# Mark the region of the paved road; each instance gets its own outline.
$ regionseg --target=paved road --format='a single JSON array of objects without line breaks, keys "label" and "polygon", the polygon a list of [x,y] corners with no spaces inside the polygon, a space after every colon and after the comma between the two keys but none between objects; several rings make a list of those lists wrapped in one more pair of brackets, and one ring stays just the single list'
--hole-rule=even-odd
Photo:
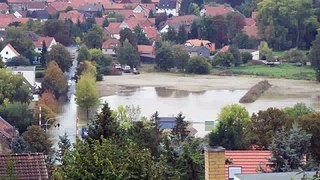
[{"label": "paved road", "polygon": [[75,58],[73,61],[72,67],[70,68],[69,73],[66,74],[67,80],[68,78],[69,87],[67,95],[70,100],[63,105],[63,111],[57,115],[61,118],[56,120],[55,124],[60,123],[60,127],[59,128],[52,126],[51,127],[48,131],[50,137],[54,144],[53,147],[56,148],[59,140],[59,136],[63,136],[66,132],[68,136],[72,143],[74,143],[76,139],[76,128],[77,122],[76,124],[77,114],[77,105],[75,101],[75,96],[74,96],[76,84],[72,77],[75,76],[76,72],[77,63],[76,58],[78,54],[77,55],[76,47],[67,47],[67,49],[71,54],[73,53],[75,54]]}]

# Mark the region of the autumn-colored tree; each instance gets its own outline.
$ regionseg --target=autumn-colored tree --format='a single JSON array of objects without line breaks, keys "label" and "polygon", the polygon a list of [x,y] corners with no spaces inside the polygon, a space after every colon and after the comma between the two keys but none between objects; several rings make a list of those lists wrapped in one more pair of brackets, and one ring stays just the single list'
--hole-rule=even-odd
[{"label": "autumn-colored tree", "polygon": [[29,147],[31,152],[38,152],[42,153],[47,154],[52,151],[51,150],[52,142],[50,141],[48,136],[43,129],[38,126],[32,125],[34,126],[29,126],[27,131],[22,134],[23,139],[26,141]]},{"label": "autumn-colored tree", "polygon": [[39,104],[44,104],[50,108],[53,112],[58,112],[58,103],[55,97],[54,93],[53,93],[50,91],[45,91],[45,92],[41,94],[41,97],[39,101]]},{"label": "autumn-colored tree", "polygon": [[42,123],[45,123],[46,120],[50,118],[52,118],[58,115],[49,107],[45,104],[37,104],[35,107],[34,112],[34,116],[36,121],[39,121],[40,105],[41,107],[41,119]]},{"label": "autumn-colored tree", "polygon": [[42,84],[42,88],[45,90],[53,91],[55,95],[57,98],[64,94],[66,92],[67,88],[67,82],[63,73],[61,69],[60,69],[58,65],[55,61],[51,61],[48,66],[47,70],[45,71],[45,75]]}]

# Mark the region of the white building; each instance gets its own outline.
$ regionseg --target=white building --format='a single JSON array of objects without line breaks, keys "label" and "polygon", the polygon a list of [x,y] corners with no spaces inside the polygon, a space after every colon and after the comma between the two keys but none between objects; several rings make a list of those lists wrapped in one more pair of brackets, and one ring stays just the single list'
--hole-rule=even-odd
[{"label": "white building", "polygon": [[20,55],[12,46],[11,44],[7,44],[2,50],[0,53],[1,56],[4,63],[6,63],[8,59],[10,59],[14,57],[16,57]]},{"label": "white building", "polygon": [[35,47],[35,52],[40,53],[42,52],[43,42],[45,42],[47,49],[47,50],[49,53],[52,48],[52,46],[56,45],[57,43],[54,38],[55,37],[51,37],[45,36],[47,37],[41,37],[34,41],[33,42],[33,43]]},{"label": "white building", "polygon": [[12,74],[20,74],[25,78],[28,83],[27,84],[33,87],[35,87],[36,83],[35,76],[36,72],[35,70],[35,66],[11,66],[6,68],[14,73]]},{"label": "white building", "polygon": [[259,50],[253,52],[251,52],[252,58],[252,60],[260,60]]},{"label": "white building", "polygon": [[167,15],[178,16],[179,16],[179,15],[178,11],[179,13],[180,3],[176,0],[160,0],[158,6],[156,6],[156,13],[166,13]]}]

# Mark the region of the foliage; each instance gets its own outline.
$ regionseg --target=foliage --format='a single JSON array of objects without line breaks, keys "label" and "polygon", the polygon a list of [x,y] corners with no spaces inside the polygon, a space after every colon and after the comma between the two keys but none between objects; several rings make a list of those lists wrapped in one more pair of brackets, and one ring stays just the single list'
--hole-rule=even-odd
[{"label": "foliage", "polygon": [[80,76],[76,87],[76,92],[75,94],[76,98],[76,102],[81,108],[85,108],[87,112],[87,119],[89,119],[89,108],[95,107],[98,106],[99,102],[99,96],[98,91],[96,85],[95,76],[92,76],[94,75],[87,73],[85,73]]},{"label": "foliage", "polygon": [[161,45],[163,46],[157,51],[155,62],[156,63],[156,67],[162,70],[167,71],[171,68],[175,67],[174,66],[174,56],[169,46],[165,45]]},{"label": "foliage", "polygon": [[189,123],[185,121],[185,115],[184,117],[182,113],[180,113],[176,116],[175,120],[176,119],[175,121],[176,125],[175,126],[172,130],[172,134],[179,142],[183,142],[188,135],[187,128],[189,124]]},{"label": "foliage", "polygon": [[13,102],[15,101],[28,103],[31,99],[31,92],[29,88],[26,84],[23,83],[24,79],[22,75],[15,75],[5,69],[0,69],[0,104],[2,104],[6,98],[8,101]]},{"label": "foliage", "polygon": [[68,135],[65,133],[63,136],[59,136],[58,149],[56,153],[56,157],[59,162],[61,163],[65,162],[63,160],[65,153],[71,149],[71,143],[69,139],[68,140]]},{"label": "foliage", "polygon": [[177,34],[175,30],[172,26],[169,26],[168,31],[165,36],[165,39],[169,41],[176,42],[177,40]]},{"label": "foliage", "polygon": [[184,71],[186,69],[188,61],[189,61],[189,55],[187,51],[183,48],[180,46],[174,46],[173,45],[172,50],[173,57],[175,61],[175,65],[179,70]]},{"label": "foliage", "polygon": [[250,38],[247,34],[241,31],[237,32],[234,36],[231,41],[233,42],[231,43],[241,49],[252,49],[256,48],[256,40],[254,38]]},{"label": "foliage", "polygon": [[311,134],[311,139],[310,141],[311,143],[308,150],[315,162],[319,162],[320,160],[320,150],[319,152],[320,146],[320,142],[319,140],[320,136],[319,132],[320,128],[320,113],[313,113],[311,114],[305,115],[297,119],[298,126],[302,128],[301,129],[306,131],[307,133]]},{"label": "foliage", "polygon": [[125,28],[121,30],[120,33],[120,38],[119,40],[122,47],[123,45],[126,41],[126,38],[130,44],[134,47],[136,47],[137,43],[137,40],[135,36],[132,31],[128,28]]},{"label": "foliage", "polygon": [[15,49],[18,52],[23,56],[29,58],[27,59],[32,59],[33,49],[34,51],[34,46],[31,40],[26,35],[26,33],[22,28],[18,27],[9,27],[7,28],[6,29],[6,41],[7,45],[9,42]]},{"label": "foliage", "polygon": [[283,110],[283,111],[286,115],[286,116],[294,118],[296,118],[300,117],[304,115],[312,114],[314,111],[313,109],[306,106],[306,104],[302,103],[298,103],[296,104],[292,107],[285,107]]},{"label": "foliage", "polygon": [[285,58],[286,58],[288,62],[295,63],[305,63],[307,60],[306,54],[302,51],[295,48],[293,49],[291,49],[286,52]]},{"label": "foliage", "polygon": [[140,149],[134,142],[125,139],[120,143],[116,143],[111,140],[101,139],[101,141],[93,141],[93,144],[90,144],[86,141],[82,142],[78,139],[73,151],[66,153],[65,158],[65,165],[60,169],[63,176],[68,179],[153,179],[153,178],[157,179],[161,178],[164,169],[162,161],[157,162],[153,160],[149,150],[145,149]]},{"label": "foliage", "polygon": [[222,146],[227,149],[230,150],[237,150],[246,149],[248,148],[245,141],[245,128],[246,128],[250,118],[248,111],[243,106],[236,104],[231,104],[233,105],[229,105],[222,108],[221,111],[218,116],[218,123],[216,127],[209,135],[210,142],[210,146]]},{"label": "foliage", "polygon": [[128,129],[132,127],[134,122],[141,120],[139,119],[141,112],[141,110],[139,106],[129,105],[123,106],[121,105],[117,107],[117,109],[113,111],[114,116],[120,124],[123,129]]},{"label": "foliage", "polygon": [[272,142],[277,132],[284,128],[287,122],[287,118],[285,113],[279,109],[275,108],[269,108],[266,110],[262,111],[262,110],[257,113],[258,114],[253,113],[251,120],[246,129],[247,130],[246,135],[247,140],[250,144],[255,145],[260,149],[267,149]]},{"label": "foliage", "polygon": [[268,42],[262,41],[261,41],[259,46],[260,58],[263,60],[271,61],[273,60],[272,49],[270,49],[267,43]]},{"label": "foliage", "polygon": [[180,27],[179,25],[179,28],[176,40],[177,40],[177,43],[181,44],[185,43],[188,38],[188,35],[186,31],[185,25],[181,25]]},{"label": "foliage", "polygon": [[233,61],[234,61],[234,58],[232,54],[228,51],[226,52],[217,52],[219,53],[215,54],[213,64],[214,66],[218,66],[229,67],[231,66]]},{"label": "foliage", "polygon": [[236,7],[241,13],[247,17],[251,17],[252,12],[256,10],[257,8],[257,1],[255,0],[244,0],[244,1],[241,5]]},{"label": "foliage", "polygon": [[307,151],[307,148],[310,142],[311,135],[306,133],[307,132],[295,127],[288,132],[286,132],[283,130],[279,131],[275,136],[270,147],[271,152],[272,150],[272,156],[269,161],[273,164],[270,165],[274,172],[285,172],[297,170],[303,166],[303,158]]},{"label": "foliage", "polygon": [[110,109],[109,105],[106,103],[105,103],[102,108],[101,112],[96,115],[94,119],[90,121],[88,131],[88,137],[91,139],[96,140],[100,140],[100,137],[105,138],[116,137],[120,135],[120,124],[112,114],[112,112]]},{"label": "foliage", "polygon": [[108,17],[105,17],[103,23],[102,27],[103,26],[104,27],[108,27],[109,25]]},{"label": "foliage", "polygon": [[46,63],[46,57],[48,52],[47,51],[47,47],[45,41],[43,40],[42,44],[41,55],[40,62],[42,67],[45,67]]},{"label": "foliage", "polygon": [[146,36],[146,35],[143,31],[141,27],[138,25],[139,26],[135,26],[134,29],[134,33],[136,37],[137,43],[139,45],[149,45],[151,44],[149,40]]},{"label": "foliage", "polygon": [[284,78],[288,79],[305,80],[314,80],[316,79],[314,71],[312,68],[303,66],[304,67],[298,67],[294,65],[286,63],[282,63],[281,65],[278,65],[274,67],[270,67],[265,65],[242,65],[238,67],[231,67],[227,69],[223,69],[223,71],[229,74],[231,73],[236,74],[252,75],[259,76],[263,76],[273,78]]},{"label": "foliage", "polygon": [[67,24],[62,21],[54,19],[48,19],[43,25],[41,29],[42,29],[42,31],[43,35],[51,37],[54,37],[56,41],[66,46],[72,43],[72,41],[70,33],[70,28]]},{"label": "foliage", "polygon": [[3,63],[3,59],[0,54],[0,68],[4,68],[5,66],[4,61]]},{"label": "foliage", "polygon": [[10,59],[7,60],[6,65],[7,66],[29,66],[30,64],[30,60],[22,56],[18,56],[14,57]]},{"label": "foliage", "polygon": [[48,154],[53,150],[51,149],[52,143],[47,135],[44,131],[43,129],[38,126],[33,125],[28,127],[26,132],[23,133],[22,136],[28,145],[28,148],[29,146],[31,152],[38,152],[43,153],[47,155]]},{"label": "foliage", "polygon": [[198,56],[196,57],[191,57],[188,62],[187,65],[186,69],[188,73],[205,74],[209,74],[212,67],[209,61],[206,57],[202,57]]},{"label": "foliage", "polygon": [[88,32],[84,37],[84,43],[85,43],[87,47],[92,48],[101,48],[104,40],[103,39],[104,36],[102,27],[100,27],[96,25],[94,25]]},{"label": "foliage", "polygon": [[200,10],[199,6],[195,3],[191,3],[188,8],[188,14],[193,14],[197,16],[201,15],[200,14]]},{"label": "foliage", "polygon": [[45,72],[45,75],[42,82],[42,87],[45,91],[46,90],[54,92],[55,96],[58,98],[65,93],[66,93],[67,89],[67,81],[62,71],[59,67],[57,63],[55,61],[51,61],[48,66]]},{"label": "foliage", "polygon": [[70,54],[64,46],[60,44],[58,44],[53,46],[52,47],[52,48],[48,55],[48,62],[53,61],[55,61],[59,66],[63,72],[69,71],[69,69],[72,65],[72,61],[70,55]]},{"label": "foliage", "polygon": [[50,91],[44,91],[46,92],[42,93],[39,101],[39,104],[43,104],[49,107],[52,111],[57,113],[58,111],[58,103],[56,98],[55,97],[54,93]]},{"label": "foliage", "polygon": [[39,109],[41,105],[41,119],[42,123],[45,123],[46,120],[50,118],[56,117],[57,115],[54,111],[50,109],[47,105],[38,103],[35,107],[34,110],[34,116],[35,120],[39,121],[39,116],[40,111]]},{"label": "foliage", "polygon": [[131,44],[129,40],[125,40],[122,45],[118,48],[116,52],[117,52],[117,56],[118,60],[121,64],[126,64],[130,66],[131,68],[136,67],[140,65],[140,57],[137,51],[133,45]]},{"label": "foliage", "polygon": [[238,47],[237,47],[233,45],[232,44],[229,48],[230,53],[232,54],[234,58],[233,59],[232,65],[233,64],[235,66],[240,66],[238,65],[242,64],[240,51],[239,51]]},{"label": "foliage", "polygon": [[244,52],[240,54],[242,63],[246,64],[247,63],[252,60],[252,54],[248,52]]},{"label": "foliage", "polygon": [[91,60],[91,55],[87,47],[88,46],[82,45],[79,50],[77,58],[78,61],[81,62],[87,60]]},{"label": "foliage", "polygon": [[12,140],[10,147],[11,147],[12,153],[27,153],[28,149],[28,147],[24,139],[22,138],[24,137],[22,137],[18,135],[19,136],[15,136]]},{"label": "foliage", "polygon": [[309,54],[309,59],[311,62],[311,64],[315,71],[316,77],[316,78],[320,83],[320,58],[319,60],[320,52],[320,36],[319,33],[316,37],[316,39],[312,42],[312,46]]}]

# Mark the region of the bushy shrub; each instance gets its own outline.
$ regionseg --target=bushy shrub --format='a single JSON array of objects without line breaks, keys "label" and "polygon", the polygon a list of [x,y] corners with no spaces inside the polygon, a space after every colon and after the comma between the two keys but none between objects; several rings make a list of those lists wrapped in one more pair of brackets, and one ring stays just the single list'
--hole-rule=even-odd
[{"label": "bushy shrub", "polygon": [[189,73],[204,74],[208,74],[210,71],[212,67],[207,58],[203,57],[193,57],[188,61],[187,68],[187,72]]}]

